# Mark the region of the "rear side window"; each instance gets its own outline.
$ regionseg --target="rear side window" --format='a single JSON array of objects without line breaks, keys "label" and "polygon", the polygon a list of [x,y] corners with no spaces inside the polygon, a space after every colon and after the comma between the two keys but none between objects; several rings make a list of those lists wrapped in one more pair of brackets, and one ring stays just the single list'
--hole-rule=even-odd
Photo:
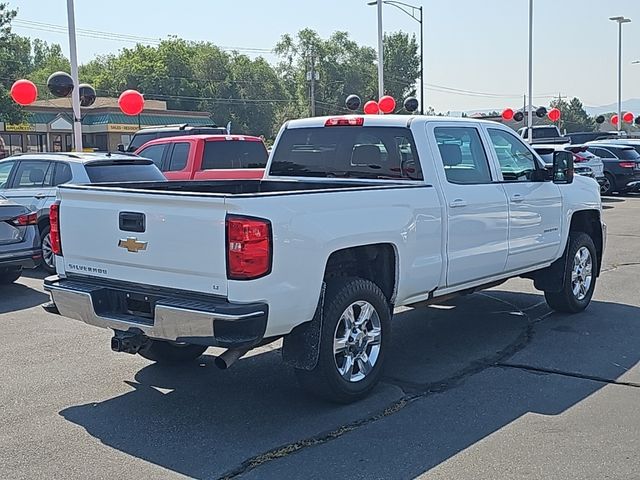
[{"label": "rear side window", "polygon": [[85,165],[86,171],[91,183],[120,182],[153,181],[165,181],[166,179],[159,169],[152,163],[102,163],[88,164]]},{"label": "rear side window", "polygon": [[631,148],[626,149],[616,148],[617,149],[612,149],[619,159],[624,160],[635,160],[633,161],[640,159],[640,155],[635,149]]},{"label": "rear side window", "polygon": [[0,162],[0,189],[8,187],[9,176],[15,164],[16,163],[13,161]]},{"label": "rear side window", "polygon": [[204,154],[202,165],[202,170],[219,169],[234,169],[257,168],[265,168],[268,156],[265,146],[262,142],[254,141],[228,140],[222,141],[206,141],[204,149]]},{"label": "rear side window", "polygon": [[434,132],[448,183],[463,184],[477,184],[490,183],[492,180],[487,156],[477,129],[472,127],[436,127]]},{"label": "rear side window", "polygon": [[54,180],[53,185],[56,186],[72,181],[72,173],[70,165],[66,163],[62,162],[57,162],[54,176]]},{"label": "rear side window", "polygon": [[338,126],[332,127],[289,129],[284,131],[275,150],[273,160],[269,174],[273,176],[293,176],[376,179],[389,179],[422,180],[423,178],[412,134],[408,128],[400,127],[369,127]]},{"label": "rear side window", "polygon": [[181,171],[187,166],[187,162],[190,148],[190,144],[186,142],[181,142],[179,143],[175,143],[172,150],[168,165],[168,171]]}]

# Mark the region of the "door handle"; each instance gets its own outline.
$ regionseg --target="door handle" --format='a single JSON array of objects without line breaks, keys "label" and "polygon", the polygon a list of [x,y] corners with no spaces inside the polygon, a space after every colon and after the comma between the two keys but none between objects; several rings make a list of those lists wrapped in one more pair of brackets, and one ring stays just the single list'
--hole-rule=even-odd
[{"label": "door handle", "polygon": [[515,203],[519,203],[523,201],[524,199],[524,197],[520,194],[513,194],[511,198],[511,202]]},{"label": "door handle", "polygon": [[467,206],[467,202],[465,200],[461,199],[455,199],[449,204],[450,208],[456,208],[465,207]]}]

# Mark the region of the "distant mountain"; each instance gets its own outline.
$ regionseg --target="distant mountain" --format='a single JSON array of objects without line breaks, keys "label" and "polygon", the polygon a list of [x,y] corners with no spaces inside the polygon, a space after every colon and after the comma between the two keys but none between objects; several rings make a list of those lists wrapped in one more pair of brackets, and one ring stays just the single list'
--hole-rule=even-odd
[{"label": "distant mountain", "polygon": [[[585,106],[585,109],[589,115],[594,116],[607,113],[616,112],[618,107],[617,102],[612,104],[595,107]],[[628,111],[632,112],[636,115],[640,115],[640,99],[635,98],[622,101],[622,111],[624,112]]]}]

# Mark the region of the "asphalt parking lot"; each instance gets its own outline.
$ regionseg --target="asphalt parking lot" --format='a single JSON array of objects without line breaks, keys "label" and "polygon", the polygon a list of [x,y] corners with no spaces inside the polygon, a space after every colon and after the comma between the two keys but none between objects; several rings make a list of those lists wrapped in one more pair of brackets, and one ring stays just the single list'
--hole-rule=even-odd
[{"label": "asphalt parking lot", "polygon": [[32,274],[13,286],[0,287],[0,366],[0,479],[140,478],[355,479],[536,479],[639,478],[640,461],[640,196],[608,197],[604,202],[609,234],[604,268],[591,308],[576,317],[552,313],[529,281],[516,279],[497,288],[432,307],[401,312],[394,319],[394,341],[384,382],[365,401],[349,406],[328,405],[307,396],[298,389],[291,370],[281,362],[277,344],[262,349],[241,360],[228,371],[219,371],[213,364],[213,349],[198,363],[184,367],[160,367],[137,356],[111,353],[109,346],[110,332],[47,314],[38,306],[49,299],[42,291],[42,275]]}]

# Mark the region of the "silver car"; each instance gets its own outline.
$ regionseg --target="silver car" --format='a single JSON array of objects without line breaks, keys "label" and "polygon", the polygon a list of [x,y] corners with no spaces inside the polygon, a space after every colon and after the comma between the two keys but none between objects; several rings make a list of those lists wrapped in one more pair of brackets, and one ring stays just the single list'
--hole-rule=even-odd
[{"label": "silver car", "polygon": [[10,200],[24,206],[30,211],[37,213],[37,225],[42,246],[43,262],[44,268],[51,273],[55,273],[55,258],[52,251],[49,233],[49,208],[56,198],[56,186],[67,183],[85,184],[90,183],[166,180],[158,168],[149,160],[129,154],[89,153],[34,153],[13,156],[0,160],[0,194]]},{"label": "silver car", "polygon": [[588,150],[589,146],[585,145],[563,144],[564,145],[544,144],[534,144],[532,146],[544,161],[547,166],[551,166],[554,152],[558,150],[565,150],[569,151],[573,154],[574,164],[577,173],[589,171],[582,167],[587,167],[593,172],[593,176],[602,187],[606,179],[604,169],[604,164],[602,159]]},{"label": "silver car", "polygon": [[10,201],[0,195],[0,285],[14,282],[20,277],[23,269],[35,268],[41,263],[42,255],[36,223],[36,215],[23,206]]}]

